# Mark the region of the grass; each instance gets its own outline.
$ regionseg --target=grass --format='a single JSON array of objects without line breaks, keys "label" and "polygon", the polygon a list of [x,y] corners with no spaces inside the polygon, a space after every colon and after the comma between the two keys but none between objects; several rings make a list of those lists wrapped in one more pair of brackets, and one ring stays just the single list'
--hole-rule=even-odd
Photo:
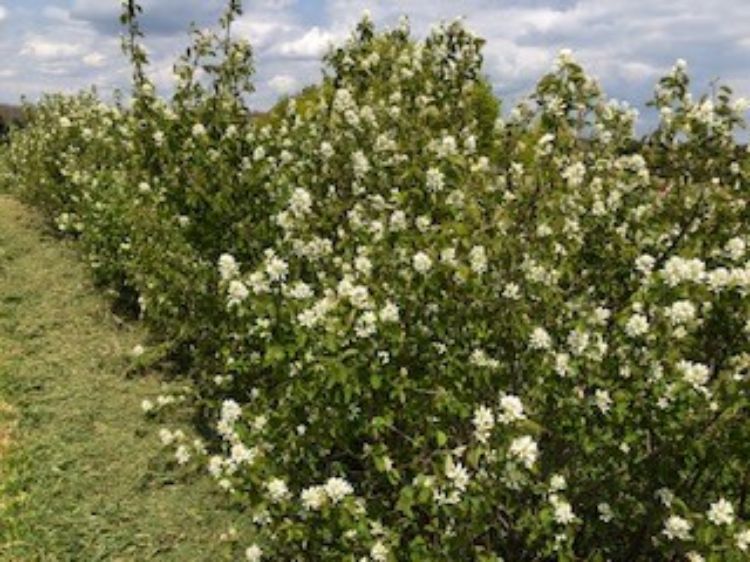
[{"label": "grass", "polygon": [[228,509],[208,477],[194,474],[175,477],[176,471],[163,471],[165,462],[156,439],[158,427],[141,414],[140,401],[163,392],[163,383],[155,376],[127,377],[130,350],[146,338],[142,326],[118,320],[101,294],[90,284],[88,274],[71,246],[47,235],[37,215],[11,198],[0,194],[0,560],[4,562],[57,561],[214,561],[235,559],[241,547],[219,536],[248,517]]}]

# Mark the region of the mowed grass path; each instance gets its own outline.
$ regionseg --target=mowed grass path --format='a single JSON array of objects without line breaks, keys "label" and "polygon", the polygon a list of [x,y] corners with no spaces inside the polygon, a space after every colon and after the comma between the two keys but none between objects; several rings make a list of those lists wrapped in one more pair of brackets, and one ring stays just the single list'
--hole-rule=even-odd
[{"label": "mowed grass path", "polygon": [[36,214],[13,199],[0,195],[0,561],[173,561],[232,560],[240,546],[219,540],[220,535],[243,516],[219,507],[222,502],[210,480],[196,475],[170,482],[170,471],[158,470],[164,463],[156,436],[158,427],[144,418],[140,410],[140,400],[160,394],[162,383],[155,377],[127,377],[130,350],[146,336],[138,324],[119,322],[100,292],[93,288],[73,246],[49,235]]}]

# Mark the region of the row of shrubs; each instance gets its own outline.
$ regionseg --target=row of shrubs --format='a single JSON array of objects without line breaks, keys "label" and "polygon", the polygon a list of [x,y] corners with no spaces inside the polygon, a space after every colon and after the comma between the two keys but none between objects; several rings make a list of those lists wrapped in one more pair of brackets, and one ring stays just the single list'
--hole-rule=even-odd
[{"label": "row of shrubs", "polygon": [[750,557],[750,258],[750,155],[735,139],[748,105],[724,87],[711,97],[692,98],[682,60],[659,82],[651,104],[661,115],[657,127],[643,139],[635,137],[636,110],[607,97],[566,50],[525,101],[504,117],[482,70],[482,41],[457,22],[437,26],[423,41],[411,37],[407,22],[380,32],[366,16],[346,43],[326,55],[323,83],[253,119],[245,102],[252,89],[253,56],[250,44],[232,37],[231,25],[242,14],[239,0],[230,1],[217,33],[198,31],[175,67],[177,86],[171,98],[159,98],[149,79],[135,1],[123,4],[124,46],[135,70],[132,101],[105,105],[93,94],[51,95],[27,109],[28,124],[2,152],[2,182],[48,215],[59,231],[76,239],[97,280],[153,329],[140,362],[170,361],[191,383],[193,406],[210,428],[207,449],[165,429],[160,433],[178,463],[204,467],[255,523],[256,534],[241,539],[246,560],[345,561],[737,561]]}]

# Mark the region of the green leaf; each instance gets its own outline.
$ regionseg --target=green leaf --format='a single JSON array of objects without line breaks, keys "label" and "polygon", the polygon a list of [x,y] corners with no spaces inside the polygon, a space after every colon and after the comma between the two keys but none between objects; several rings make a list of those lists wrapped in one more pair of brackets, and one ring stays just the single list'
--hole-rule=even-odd
[{"label": "green leaf", "polygon": [[402,488],[395,508],[411,518],[413,515],[412,507],[414,504],[414,490],[412,486],[407,486]]},{"label": "green leaf", "polygon": [[382,377],[379,375],[374,373],[370,375],[370,384],[372,388],[376,390],[380,388],[382,385]]},{"label": "green leaf", "polygon": [[446,445],[447,441],[447,436],[443,431],[439,430],[438,430],[435,435],[436,442],[438,446],[439,447],[443,447]]}]

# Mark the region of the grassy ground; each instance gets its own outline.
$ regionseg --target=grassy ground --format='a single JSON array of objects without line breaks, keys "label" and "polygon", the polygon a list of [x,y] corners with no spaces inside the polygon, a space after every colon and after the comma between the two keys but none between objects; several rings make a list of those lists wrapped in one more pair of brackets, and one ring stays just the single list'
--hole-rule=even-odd
[{"label": "grassy ground", "polygon": [[241,516],[218,506],[223,501],[207,478],[196,476],[171,481],[158,468],[162,463],[156,434],[158,427],[144,418],[140,410],[140,400],[160,394],[163,384],[155,377],[126,377],[130,351],[145,335],[138,325],[119,322],[98,292],[90,286],[87,273],[70,246],[47,236],[36,215],[9,197],[0,196],[0,561],[173,561],[232,560],[232,545],[218,539]]}]

